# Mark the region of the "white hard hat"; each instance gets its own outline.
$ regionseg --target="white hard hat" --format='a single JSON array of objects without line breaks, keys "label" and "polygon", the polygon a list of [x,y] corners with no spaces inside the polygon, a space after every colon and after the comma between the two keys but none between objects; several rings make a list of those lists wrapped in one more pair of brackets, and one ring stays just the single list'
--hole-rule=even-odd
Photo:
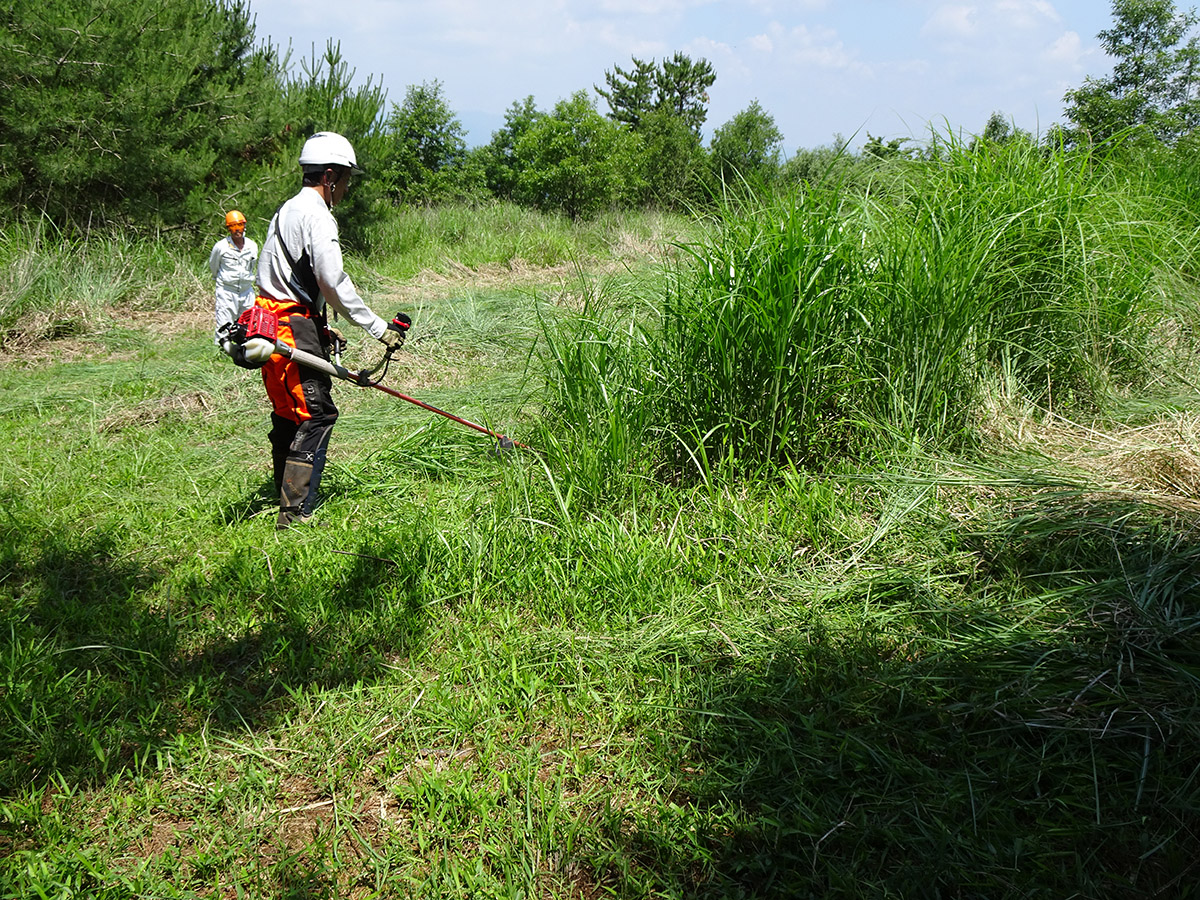
[{"label": "white hard hat", "polygon": [[307,139],[300,154],[299,163],[302,167],[336,165],[348,167],[355,174],[363,174],[363,170],[358,167],[354,150],[349,141],[342,135],[332,132],[318,132]]}]

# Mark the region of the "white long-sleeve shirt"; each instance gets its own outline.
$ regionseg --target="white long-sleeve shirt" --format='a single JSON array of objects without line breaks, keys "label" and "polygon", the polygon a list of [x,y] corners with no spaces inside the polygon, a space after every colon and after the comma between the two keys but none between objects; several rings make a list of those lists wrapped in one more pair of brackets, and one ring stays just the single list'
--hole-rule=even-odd
[{"label": "white long-sleeve shirt", "polygon": [[[280,300],[304,301],[289,283],[294,275],[300,279],[301,272],[294,273],[286,255],[302,269],[307,261],[319,287],[320,297],[311,299],[330,305],[338,312],[377,339],[382,336],[388,324],[367,306],[344,270],[336,220],[318,191],[306,187],[281,206],[271,221],[258,264],[257,281],[261,294]],[[286,244],[286,254],[280,249],[280,240]]]},{"label": "white long-sleeve shirt", "polygon": [[215,281],[214,317],[215,321],[215,340],[224,326],[233,324],[243,312],[253,306],[255,301],[255,274],[258,258],[258,245],[251,239],[246,237],[240,250],[234,242],[231,234],[215,242],[210,254],[209,266]]}]

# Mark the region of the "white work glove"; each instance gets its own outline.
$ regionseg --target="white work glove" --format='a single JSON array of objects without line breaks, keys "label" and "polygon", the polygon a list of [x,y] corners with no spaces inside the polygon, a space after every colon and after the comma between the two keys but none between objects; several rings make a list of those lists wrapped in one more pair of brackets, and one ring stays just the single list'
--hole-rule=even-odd
[{"label": "white work glove", "polygon": [[275,343],[260,337],[255,337],[246,341],[243,346],[244,357],[247,363],[255,365],[264,365],[275,352]]},{"label": "white work glove", "polygon": [[228,339],[223,339],[219,345],[219,349],[228,356],[232,358],[234,353],[235,345]]}]

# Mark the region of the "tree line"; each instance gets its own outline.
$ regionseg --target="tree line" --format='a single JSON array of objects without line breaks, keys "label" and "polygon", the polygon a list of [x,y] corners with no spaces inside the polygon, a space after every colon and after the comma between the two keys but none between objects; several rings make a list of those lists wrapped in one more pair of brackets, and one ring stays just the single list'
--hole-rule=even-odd
[{"label": "tree line", "polygon": [[[297,153],[304,139],[316,129],[338,130],[351,139],[370,175],[341,212],[351,236],[389,205],[500,199],[580,218],[609,208],[646,205],[695,208],[732,185],[751,188],[832,177],[897,157],[938,151],[869,135],[861,153],[851,154],[843,138],[785,159],[776,120],[756,101],[714,130],[706,147],[701,137],[716,72],[710,62],[678,53],[660,61],[635,58],[604,72],[602,82],[541,110],[531,95],[513,102],[489,143],[469,149],[465,131],[437,80],[407,87],[402,101],[391,103],[374,79],[354,87],[355,75],[336,43],[300,61],[257,39],[247,0],[13,0],[0,61],[0,193],[12,215],[38,215],[66,228],[116,224],[157,230],[205,228],[230,205],[268,211],[295,189]],[[1200,74],[1195,11],[1179,12],[1171,0],[1113,0],[1113,26],[1097,35],[1116,62],[1111,74],[1066,92],[1066,120],[1039,139],[1070,144],[1189,146],[1200,118]],[[989,119],[978,140],[1035,139],[1012,128],[998,112]]]}]

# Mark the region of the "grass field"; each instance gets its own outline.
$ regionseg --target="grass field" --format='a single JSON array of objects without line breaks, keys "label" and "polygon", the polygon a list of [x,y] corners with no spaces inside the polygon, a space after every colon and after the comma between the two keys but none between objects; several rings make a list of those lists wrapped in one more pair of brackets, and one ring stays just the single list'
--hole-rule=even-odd
[{"label": "grass field", "polygon": [[[207,285],[198,274],[176,275],[170,300],[155,304],[161,265],[135,262],[129,288],[91,309],[10,340],[0,365],[0,897],[1188,897],[1200,875],[1200,378],[1185,340],[1171,341],[1170,367],[1068,408],[1026,390],[1019,355],[981,350],[979,333],[964,327],[972,361],[1000,377],[950,383],[971,406],[948,421],[934,406],[910,405],[917,431],[880,429],[881,410],[902,408],[898,378],[879,406],[854,399],[857,419],[828,418],[863,386],[835,377],[820,386],[828,394],[775,428],[748,416],[713,420],[688,438],[683,423],[747,358],[782,360],[775,383],[784,394],[807,381],[785,350],[733,313],[735,278],[688,280],[689,262],[714,249],[748,261],[772,234],[860,274],[895,270],[918,285],[913,244],[882,242],[856,258],[861,233],[832,230],[824,219],[755,232],[757,212],[710,230],[710,244],[693,223],[639,218],[572,230],[559,224],[552,243],[515,238],[455,259],[458,212],[420,227],[451,235],[445,245],[350,263],[379,313],[412,312],[415,324],[389,385],[529,443],[537,450],[496,458],[491,440],[373,390],[334,389],[340,409],[317,527],[275,532],[266,409],[258,376],[232,366],[211,345]],[[838,308],[819,311],[841,328],[834,348],[895,372],[897,344],[856,333]],[[746,329],[740,339],[700,346],[686,311],[715,309]],[[989,268],[983,250],[953,270],[991,283],[1014,266]],[[705,360],[713,379],[677,381],[677,360]],[[992,235],[1045,282],[1014,232]],[[374,360],[369,340],[352,340],[350,364]],[[757,268],[750,297],[775,296]],[[46,264],[40,285],[80,263]],[[810,302],[838,294],[834,273]]]}]

